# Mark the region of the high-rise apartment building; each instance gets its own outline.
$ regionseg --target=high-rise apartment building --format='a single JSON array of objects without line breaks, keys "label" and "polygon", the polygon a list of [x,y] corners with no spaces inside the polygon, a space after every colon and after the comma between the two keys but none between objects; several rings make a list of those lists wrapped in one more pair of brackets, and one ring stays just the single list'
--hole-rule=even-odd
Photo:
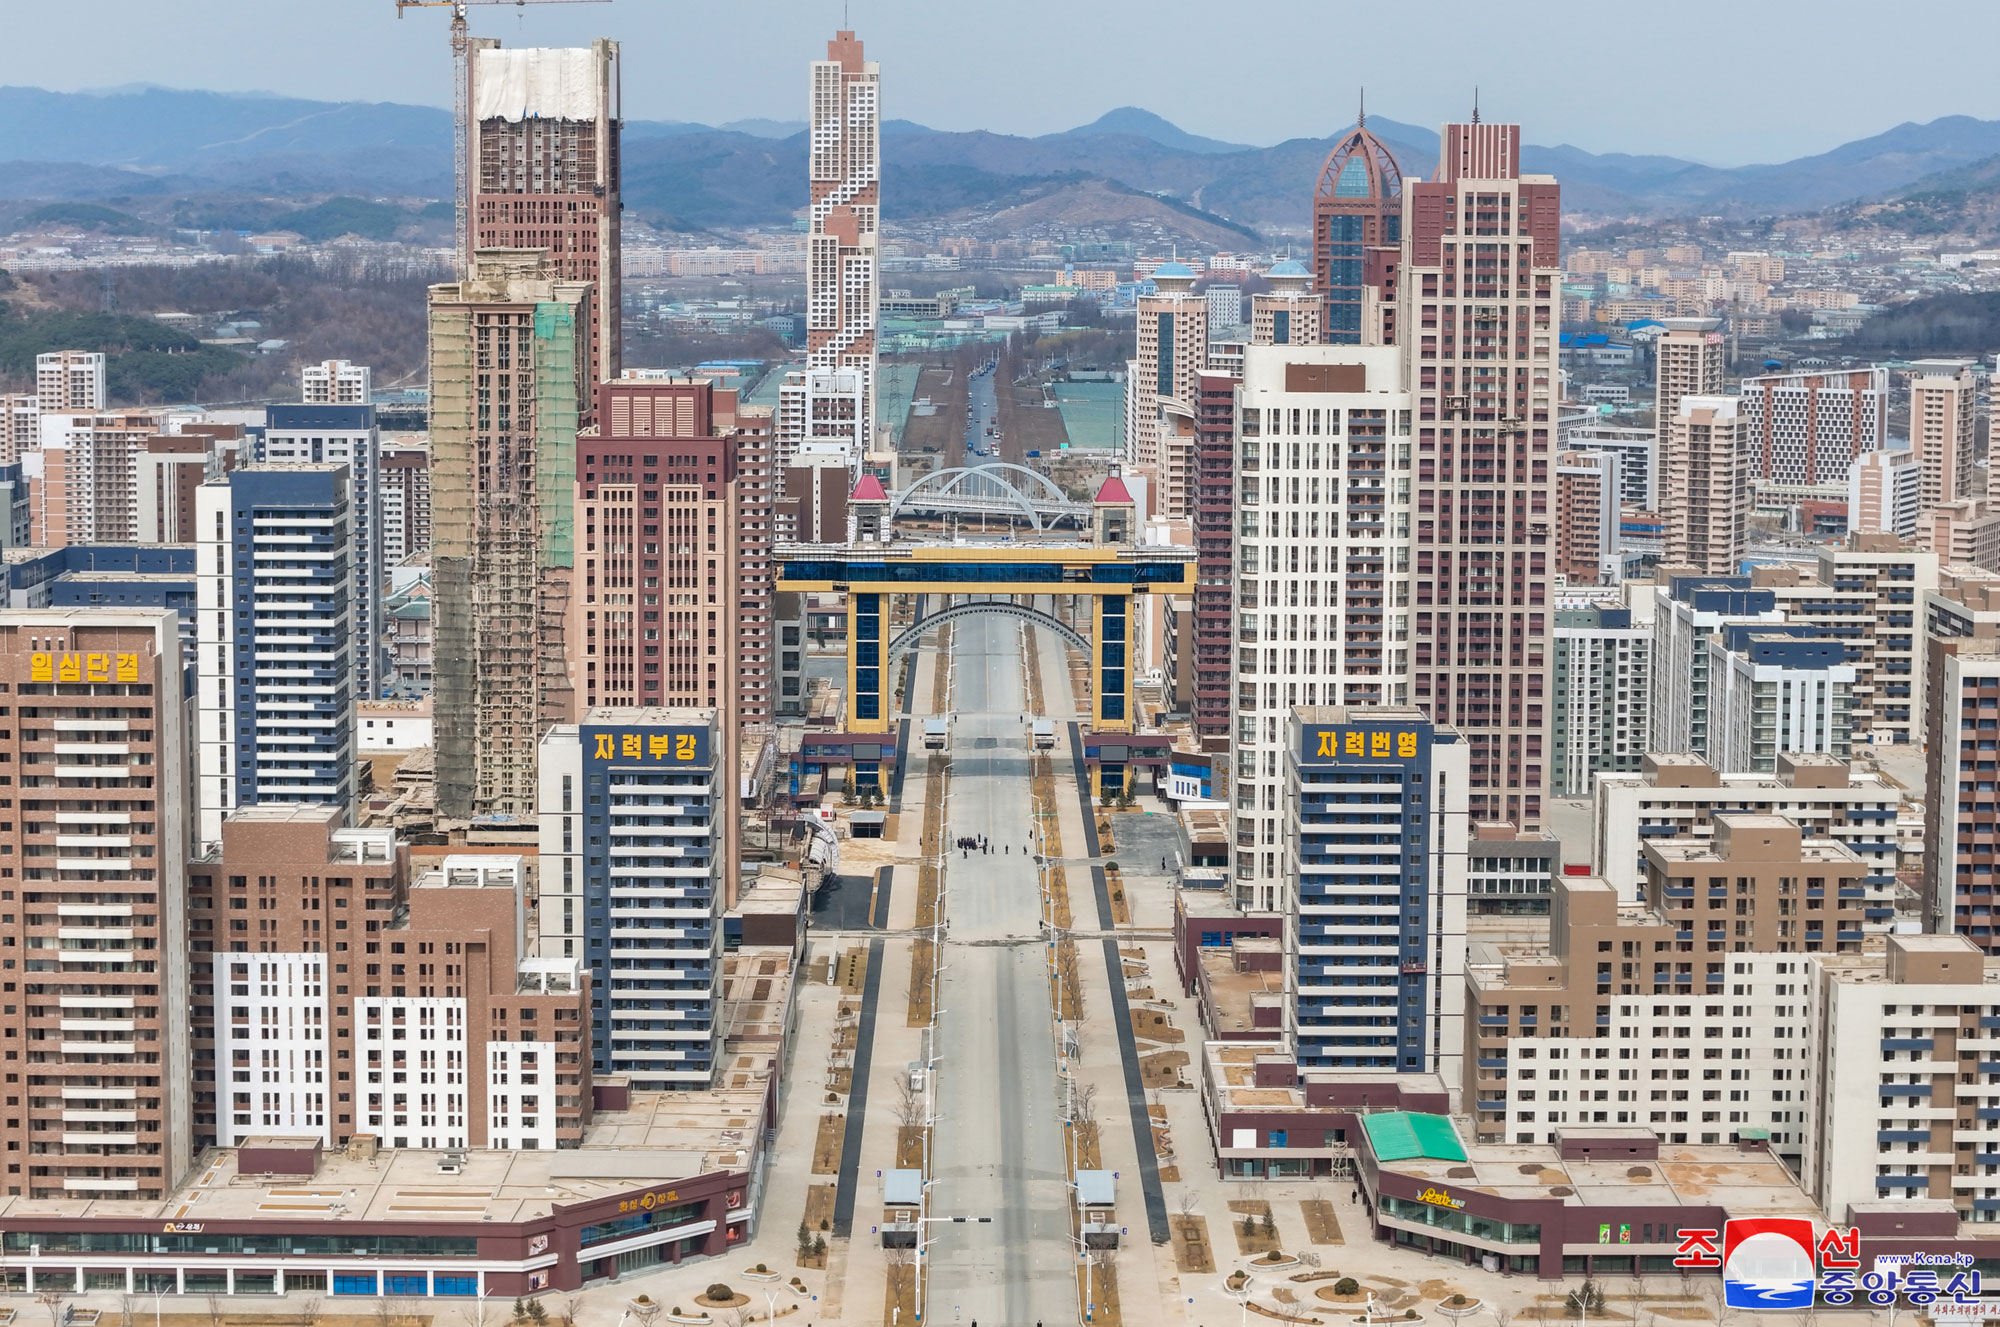
[{"label": "high-rise apartment building", "polygon": [[[1371,251],[1396,251],[1401,241],[1403,177],[1399,166],[1385,145],[1365,127],[1365,114],[1352,131],[1338,141],[1322,166],[1314,196],[1313,277],[1322,302],[1321,324],[1325,341],[1331,344],[1393,344],[1393,331],[1366,327],[1365,307],[1393,309],[1394,288],[1384,291],[1378,274],[1374,300],[1365,296],[1371,274]],[[1391,269],[1377,256],[1373,264],[1378,272]]]},{"label": "high-rise apartment building", "polygon": [[1571,586],[1615,583],[1619,577],[1616,562],[1620,532],[1620,482],[1616,452],[1575,451],[1560,453],[1557,458],[1555,496],[1555,570]]},{"label": "high-rise apartment building", "polygon": [[580,960],[526,955],[525,921],[531,903],[524,861],[519,856],[449,855],[415,875],[392,830],[342,828],[338,810],[322,806],[268,806],[235,811],[224,822],[220,844],[188,867],[195,977],[196,1104],[207,1143],[233,1147],[270,1133],[312,1137],[333,1148],[361,1133],[394,1148],[552,1149],[578,1146],[591,1113],[590,1071],[585,1042],[589,997]]},{"label": "high-rise apartment building", "polygon": [[1171,261],[1152,272],[1156,292],[1137,299],[1136,357],[1129,368],[1133,406],[1127,421],[1126,462],[1148,480],[1154,514],[1186,518],[1191,512],[1197,381],[1208,363],[1208,303],[1193,291],[1196,275],[1186,264]]},{"label": "high-rise apartment building", "polygon": [[18,463],[23,452],[38,448],[40,440],[40,400],[32,394],[0,394],[0,466]]},{"label": "high-rise apartment building", "polygon": [[1731,625],[1781,626],[1785,620],[1772,589],[1752,587],[1746,578],[1707,578],[1676,574],[1654,590],[1652,667],[1654,680],[1648,751],[1709,756],[1712,731],[1708,639]]},{"label": "high-rise apartment building", "polygon": [[428,552],[431,546],[431,452],[427,441],[394,437],[382,439],[379,456],[382,561],[385,590],[389,571],[413,554]]},{"label": "high-rise apartment building", "polygon": [[1216,328],[1242,326],[1244,308],[1241,287],[1227,284],[1212,284],[1203,292],[1208,306],[1209,325]]},{"label": "high-rise apartment building", "polygon": [[1726,627],[1708,639],[1709,737],[1706,753],[1721,769],[1772,772],[1781,753],[1826,753],[1844,761],[1850,757],[1853,731],[1850,715],[1856,671],[1841,640],[1824,637],[1808,625],[1770,628],[1751,626]]},{"label": "high-rise apartment building", "polygon": [[1981,496],[1973,491],[1974,427],[1977,411],[1976,389],[1970,360],[1926,360],[1914,362],[1909,373],[1910,413],[1910,446],[1921,468],[1920,512],[1927,514],[1957,500]]},{"label": "high-rise apartment building", "polygon": [[6,1191],[27,1198],[165,1199],[193,1159],[185,877],[189,750],[179,623],[173,611],[92,609],[0,611],[0,678],[17,708],[0,738],[13,786],[2,788],[9,813],[0,826],[5,894],[20,893],[0,914],[0,942],[19,956],[19,994],[0,1013],[6,1040],[20,1051],[7,1070],[14,1105],[0,1120],[7,1160]]},{"label": "high-rise apartment building", "polygon": [[243,468],[203,486],[197,498],[198,692],[197,842],[206,849],[220,842],[223,819],[235,808],[272,803],[324,803],[351,817],[356,805],[354,657],[360,645],[353,606],[354,519],[350,473],[342,464],[267,463]]},{"label": "high-rise apartment building", "polygon": [[1559,187],[1553,177],[1521,175],[1519,126],[1476,122],[1445,125],[1437,180],[1404,183],[1398,330],[1417,416],[1412,702],[1461,734],[1468,748],[1472,819],[1510,822],[1523,833],[1542,829],[1549,725],[1545,680],[1553,606],[1550,526],[1558,385],[1556,346],[1560,318]]},{"label": "high-rise apartment building", "polygon": [[536,804],[535,761],[541,736],[571,712],[566,637],[574,558],[575,436],[581,423],[593,316],[591,285],[557,277],[540,250],[488,250],[475,253],[469,280],[431,287],[430,352],[434,604],[437,660],[434,681],[438,807],[443,816],[532,815]]},{"label": "high-rise apartment building", "polygon": [[1994,813],[1995,755],[1980,725],[2000,721],[2000,613],[1960,612],[1960,625],[1938,624],[1945,631],[1955,632],[1967,627],[1978,634],[1941,636],[1934,630],[1928,645],[1929,665],[1926,698],[1922,920],[1926,932],[1965,935],[1987,953],[2000,953],[2000,910],[1996,906],[1996,862],[2000,862],[2000,833]]},{"label": "high-rise apartment building", "polygon": [[1842,955],[1816,963],[1808,973],[1804,1057],[1814,1071],[1810,1091],[1799,1094],[1810,1120],[1800,1174],[1801,1187],[1829,1214],[1863,1207],[1904,1224],[1937,1213],[1947,1225],[2000,1221],[2000,1149],[1989,1126],[2000,1117],[2000,1085],[1990,1067],[1998,1059],[1993,1028],[2000,1017],[2000,965],[1962,935],[1889,935],[1881,952]]},{"label": "high-rise apartment building", "polygon": [[160,429],[163,414],[156,411],[47,413],[41,417],[39,451],[23,456],[24,469],[31,481],[34,540],[39,546],[58,547],[73,543],[136,543],[139,529],[139,459]]},{"label": "high-rise apartment building", "polygon": [[627,378],[599,385],[599,429],[579,437],[576,498],[580,573],[572,601],[572,688],[580,708],[701,707],[716,710],[723,733],[735,733],[738,586],[735,439],[716,424],[716,393],[710,379]]},{"label": "high-rise apartment building", "polygon": [[1568,426],[1563,432],[1563,450],[1611,453],[1617,456],[1621,501],[1646,511],[1657,510],[1657,460],[1659,440],[1652,428],[1634,428],[1615,425],[1578,423]]},{"label": "high-rise apartment building", "polygon": [[385,651],[382,609],[384,566],[380,440],[373,405],[285,405],[267,406],[265,428],[252,438],[256,459],[283,463],[344,465],[349,473],[351,550],[349,564],[353,582],[350,605],[354,635],[354,683],[358,698],[372,698],[381,691]]},{"label": "high-rise apartment building", "polygon": [[1403,384],[1401,355],[1394,347],[1251,345],[1238,401],[1234,640],[1234,871],[1237,902],[1256,911],[1282,911],[1287,864],[1284,840],[1289,715],[1296,707],[1409,705],[1411,395]]},{"label": "high-rise apartment building", "polygon": [[1450,1085],[1460,1080],[1465,960],[1467,819],[1466,747],[1451,730],[1435,728],[1416,707],[1300,706],[1286,722],[1286,869],[1291,876],[1285,937],[1287,1013],[1298,1066],[1439,1074]]},{"label": "high-rise apartment building", "polygon": [[1310,345],[1322,343],[1323,303],[1313,288],[1312,276],[1301,263],[1287,259],[1273,265],[1265,277],[1270,289],[1251,295],[1251,343],[1258,345]]},{"label": "high-rise apartment building", "polygon": [[1551,739],[1551,795],[1568,798],[1588,797],[1598,773],[1638,770],[1645,753],[1652,678],[1650,663],[1651,628],[1634,622],[1631,610],[1613,601],[1558,601],[1552,640],[1551,701],[1553,715]]},{"label": "high-rise apartment building", "polygon": [[583,412],[590,410],[589,385],[620,374],[622,161],[620,138],[622,119],[619,43],[599,38],[588,48],[502,48],[495,38],[473,38],[470,51],[470,116],[467,136],[468,254],[487,249],[543,250],[549,280],[592,284],[595,297],[576,311],[587,331],[579,368],[584,387]]},{"label": "high-rise apartment building", "polygon": [[372,404],[372,372],[369,366],[354,364],[347,360],[335,359],[303,366],[301,370],[301,401],[307,405],[341,405],[364,406]]},{"label": "high-rise apartment building", "polygon": [[37,354],[35,368],[36,396],[43,413],[104,411],[107,407],[106,357],[102,352],[57,351]]},{"label": "high-rise apartment building", "polygon": [[827,58],[811,64],[809,82],[809,194],[806,266],[806,367],[787,382],[781,392],[779,459],[788,465],[801,449],[846,452],[851,470],[874,445],[880,213],[880,78],[878,65],[864,59],[863,42],[843,29],[827,45]]},{"label": "high-rise apartment building", "polygon": [[1916,456],[1906,448],[1867,451],[1853,459],[1848,472],[1848,527],[1851,532],[1886,533],[1908,541],[1919,537],[1919,516],[1921,500],[1921,466]]},{"label": "high-rise apartment building", "polygon": [[1689,396],[1717,396],[1724,389],[1724,339],[1719,318],[1689,317],[1663,320],[1667,330],[1655,341],[1656,370],[1655,423],[1664,448],[1668,443],[1668,425],[1678,415],[1682,398]]},{"label": "high-rise apartment building", "polygon": [[590,1035],[596,1071],[626,1075],[638,1090],[679,1090],[709,1086],[725,1027],[719,1015],[723,945],[721,914],[733,905],[736,886],[736,759],[712,710],[644,708],[590,710],[579,724],[557,724],[545,737],[540,764],[539,944],[543,955],[581,961],[599,998],[593,1002]]},{"label": "high-rise apartment building", "polygon": [[785,693],[777,676],[777,600],[772,554],[778,479],[775,415],[770,407],[737,404],[734,417],[738,495],[738,546],[736,551],[739,593],[737,616],[739,637],[737,699],[739,721],[746,730],[769,728],[778,713],[803,714],[803,680],[797,680],[793,691]]},{"label": "high-rise apartment building", "polygon": [[1724,814],[1782,815],[1800,825],[1808,838],[1837,840],[1861,861],[1869,872],[1861,883],[1864,930],[1888,931],[1897,913],[1900,850],[1893,831],[1902,791],[1881,773],[1859,770],[1831,754],[1780,753],[1772,773],[1722,772],[1699,756],[1646,754],[1637,773],[1606,774],[1596,779],[1592,797],[1592,860],[1596,871],[1628,899],[1645,884],[1645,845],[1672,839],[1710,839]]},{"label": "high-rise apartment building", "polygon": [[202,485],[222,474],[222,461],[211,438],[192,434],[159,434],[147,440],[145,451],[138,458],[136,543],[196,543],[196,497]]},{"label": "high-rise apartment building", "polygon": [[[1547,953],[1509,953],[1503,962],[1473,968],[1468,976],[1464,1016],[1466,1076],[1461,1096],[1481,1139],[1496,1142],[1548,1142],[1581,1128],[1645,1127],[1665,1141],[1719,1143],[1767,1132],[1773,1151],[1795,1156],[1802,1146],[1812,1073],[1802,1032],[1811,955],[1859,954],[1862,940],[1854,887],[1864,868],[1845,847],[1808,837],[1782,815],[1725,815],[1712,841],[1647,844],[1645,886],[1636,906],[1603,879],[1563,878],[1555,883]],[[1712,891],[1718,876],[1733,886],[1723,898]]]},{"label": "high-rise apartment building", "polygon": [[1659,511],[1664,529],[1664,565],[1693,568],[1713,576],[1737,575],[1748,550],[1749,483],[1748,462],[1739,397],[1681,395],[1675,414],[1666,420],[1661,459]]},{"label": "high-rise apartment building", "polygon": [[1814,579],[1817,589],[1780,597],[1789,623],[1819,626],[1828,637],[1842,640],[1855,675],[1849,721],[1856,739],[1879,743],[1921,743],[1924,708],[1923,625],[1919,619],[1927,596],[1939,586],[1939,555],[1907,546],[1890,534],[1851,534],[1843,546],[1820,548]]},{"label": "high-rise apartment building", "polygon": [[1742,379],[1739,389],[1753,476],[1761,480],[1794,485],[1839,484],[1858,461],[1886,445],[1889,396],[1888,371],[1877,366],[1864,369],[1775,373]]}]

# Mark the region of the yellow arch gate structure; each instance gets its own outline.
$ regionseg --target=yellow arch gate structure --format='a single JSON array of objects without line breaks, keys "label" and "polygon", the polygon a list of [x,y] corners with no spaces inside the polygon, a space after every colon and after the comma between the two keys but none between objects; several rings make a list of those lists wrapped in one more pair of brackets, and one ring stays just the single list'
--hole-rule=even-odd
[{"label": "yellow arch gate structure", "polygon": [[900,595],[1011,597],[1030,603],[1042,595],[1090,597],[1091,721],[1096,732],[1132,732],[1132,627],[1135,596],[1193,593],[1194,551],[1191,547],[1118,544],[929,544],[864,542],[838,545],[780,545],[776,550],[778,591],[846,595],[848,607],[847,731],[862,734],[887,733],[893,722],[893,697],[887,629],[891,600]]}]

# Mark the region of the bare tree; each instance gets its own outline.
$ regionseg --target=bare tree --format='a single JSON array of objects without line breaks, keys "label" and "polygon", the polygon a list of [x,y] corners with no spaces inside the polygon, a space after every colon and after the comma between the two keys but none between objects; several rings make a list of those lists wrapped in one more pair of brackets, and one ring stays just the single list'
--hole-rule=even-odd
[{"label": "bare tree", "polygon": [[1095,1108],[1095,1099],[1098,1089],[1095,1083],[1079,1082],[1074,1089],[1074,1108],[1075,1120],[1079,1123],[1094,1123],[1096,1119]]},{"label": "bare tree", "polygon": [[643,1302],[635,1300],[631,1305],[631,1312],[641,1327],[653,1327],[662,1311],[662,1306],[656,1301],[648,1299]]},{"label": "bare tree", "polygon": [[[300,1301],[295,1311],[295,1319],[299,1327],[317,1327],[324,1315],[324,1302],[319,1296],[308,1296]],[[481,1322],[469,1327],[483,1327],[485,1305],[481,1301],[478,1306],[481,1312]]]},{"label": "bare tree", "polygon": [[901,1305],[904,1294],[913,1286],[913,1254],[909,1249],[899,1249],[891,1250],[887,1256],[887,1280],[891,1305]]},{"label": "bare tree", "polygon": [[572,1294],[565,1297],[562,1303],[563,1315],[563,1327],[577,1327],[581,1312],[586,1302],[584,1296],[580,1294]]},{"label": "bare tree", "polygon": [[35,1297],[37,1302],[44,1306],[49,1316],[51,1327],[63,1327],[63,1316],[65,1305],[70,1297],[68,1293],[59,1290],[51,1289],[38,1292]]},{"label": "bare tree", "polygon": [[464,1327],[486,1327],[488,1319],[488,1303],[482,1298],[476,1298],[469,1303],[458,1308],[458,1315]]},{"label": "bare tree", "polygon": [[[221,1294],[211,1292],[203,1297],[203,1315],[211,1327],[222,1327],[227,1315],[226,1302]],[[381,1327],[390,1327],[386,1320]]]},{"label": "bare tree", "polygon": [[1514,1311],[1496,1304],[1490,1304],[1489,1308],[1497,1327],[1510,1327],[1514,1317]]},{"label": "bare tree", "polygon": [[905,1074],[897,1078],[897,1101],[895,1110],[899,1123],[905,1127],[917,1127],[925,1121],[925,1106],[923,1092],[913,1087],[909,1076]]},{"label": "bare tree", "polygon": [[135,1315],[137,1304],[136,1296],[128,1293],[120,1295],[120,1327],[136,1327],[136,1320]]},{"label": "bare tree", "polygon": [[1191,1218],[1199,1207],[1200,1199],[1199,1192],[1190,1185],[1182,1185],[1177,1201],[1178,1210],[1182,1218]]}]

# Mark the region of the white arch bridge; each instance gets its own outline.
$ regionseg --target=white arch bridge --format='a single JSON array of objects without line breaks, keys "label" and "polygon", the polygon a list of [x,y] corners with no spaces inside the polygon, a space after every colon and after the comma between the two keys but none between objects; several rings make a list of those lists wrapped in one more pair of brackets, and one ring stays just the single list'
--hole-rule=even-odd
[{"label": "white arch bridge", "polygon": [[994,464],[934,471],[896,494],[891,502],[890,520],[905,513],[944,516],[987,516],[1028,521],[1037,532],[1068,521],[1082,527],[1089,525],[1092,504],[1072,500],[1049,477],[1022,465],[1000,462]]},{"label": "white arch bridge", "polygon": [[994,615],[1010,616],[1054,633],[1088,656],[1091,647],[1089,640],[1073,627],[1048,613],[1011,599],[975,599],[960,602],[925,616],[898,634],[888,645],[887,658],[893,660],[916,648],[924,635],[934,628],[957,619],[977,615]]}]

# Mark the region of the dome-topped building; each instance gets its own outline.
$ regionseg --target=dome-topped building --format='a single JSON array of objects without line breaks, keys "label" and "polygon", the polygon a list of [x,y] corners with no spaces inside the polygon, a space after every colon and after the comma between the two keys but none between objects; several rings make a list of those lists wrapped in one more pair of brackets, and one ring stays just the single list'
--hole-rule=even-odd
[{"label": "dome-topped building", "polygon": [[1384,143],[1366,128],[1364,110],[1352,131],[1341,137],[1323,165],[1314,195],[1313,271],[1323,302],[1323,337],[1328,344],[1360,344],[1364,339],[1363,317],[1364,287],[1372,283],[1382,285],[1384,318],[1393,310],[1393,253],[1378,254],[1371,266],[1367,249],[1395,250],[1400,244],[1402,170]]}]

